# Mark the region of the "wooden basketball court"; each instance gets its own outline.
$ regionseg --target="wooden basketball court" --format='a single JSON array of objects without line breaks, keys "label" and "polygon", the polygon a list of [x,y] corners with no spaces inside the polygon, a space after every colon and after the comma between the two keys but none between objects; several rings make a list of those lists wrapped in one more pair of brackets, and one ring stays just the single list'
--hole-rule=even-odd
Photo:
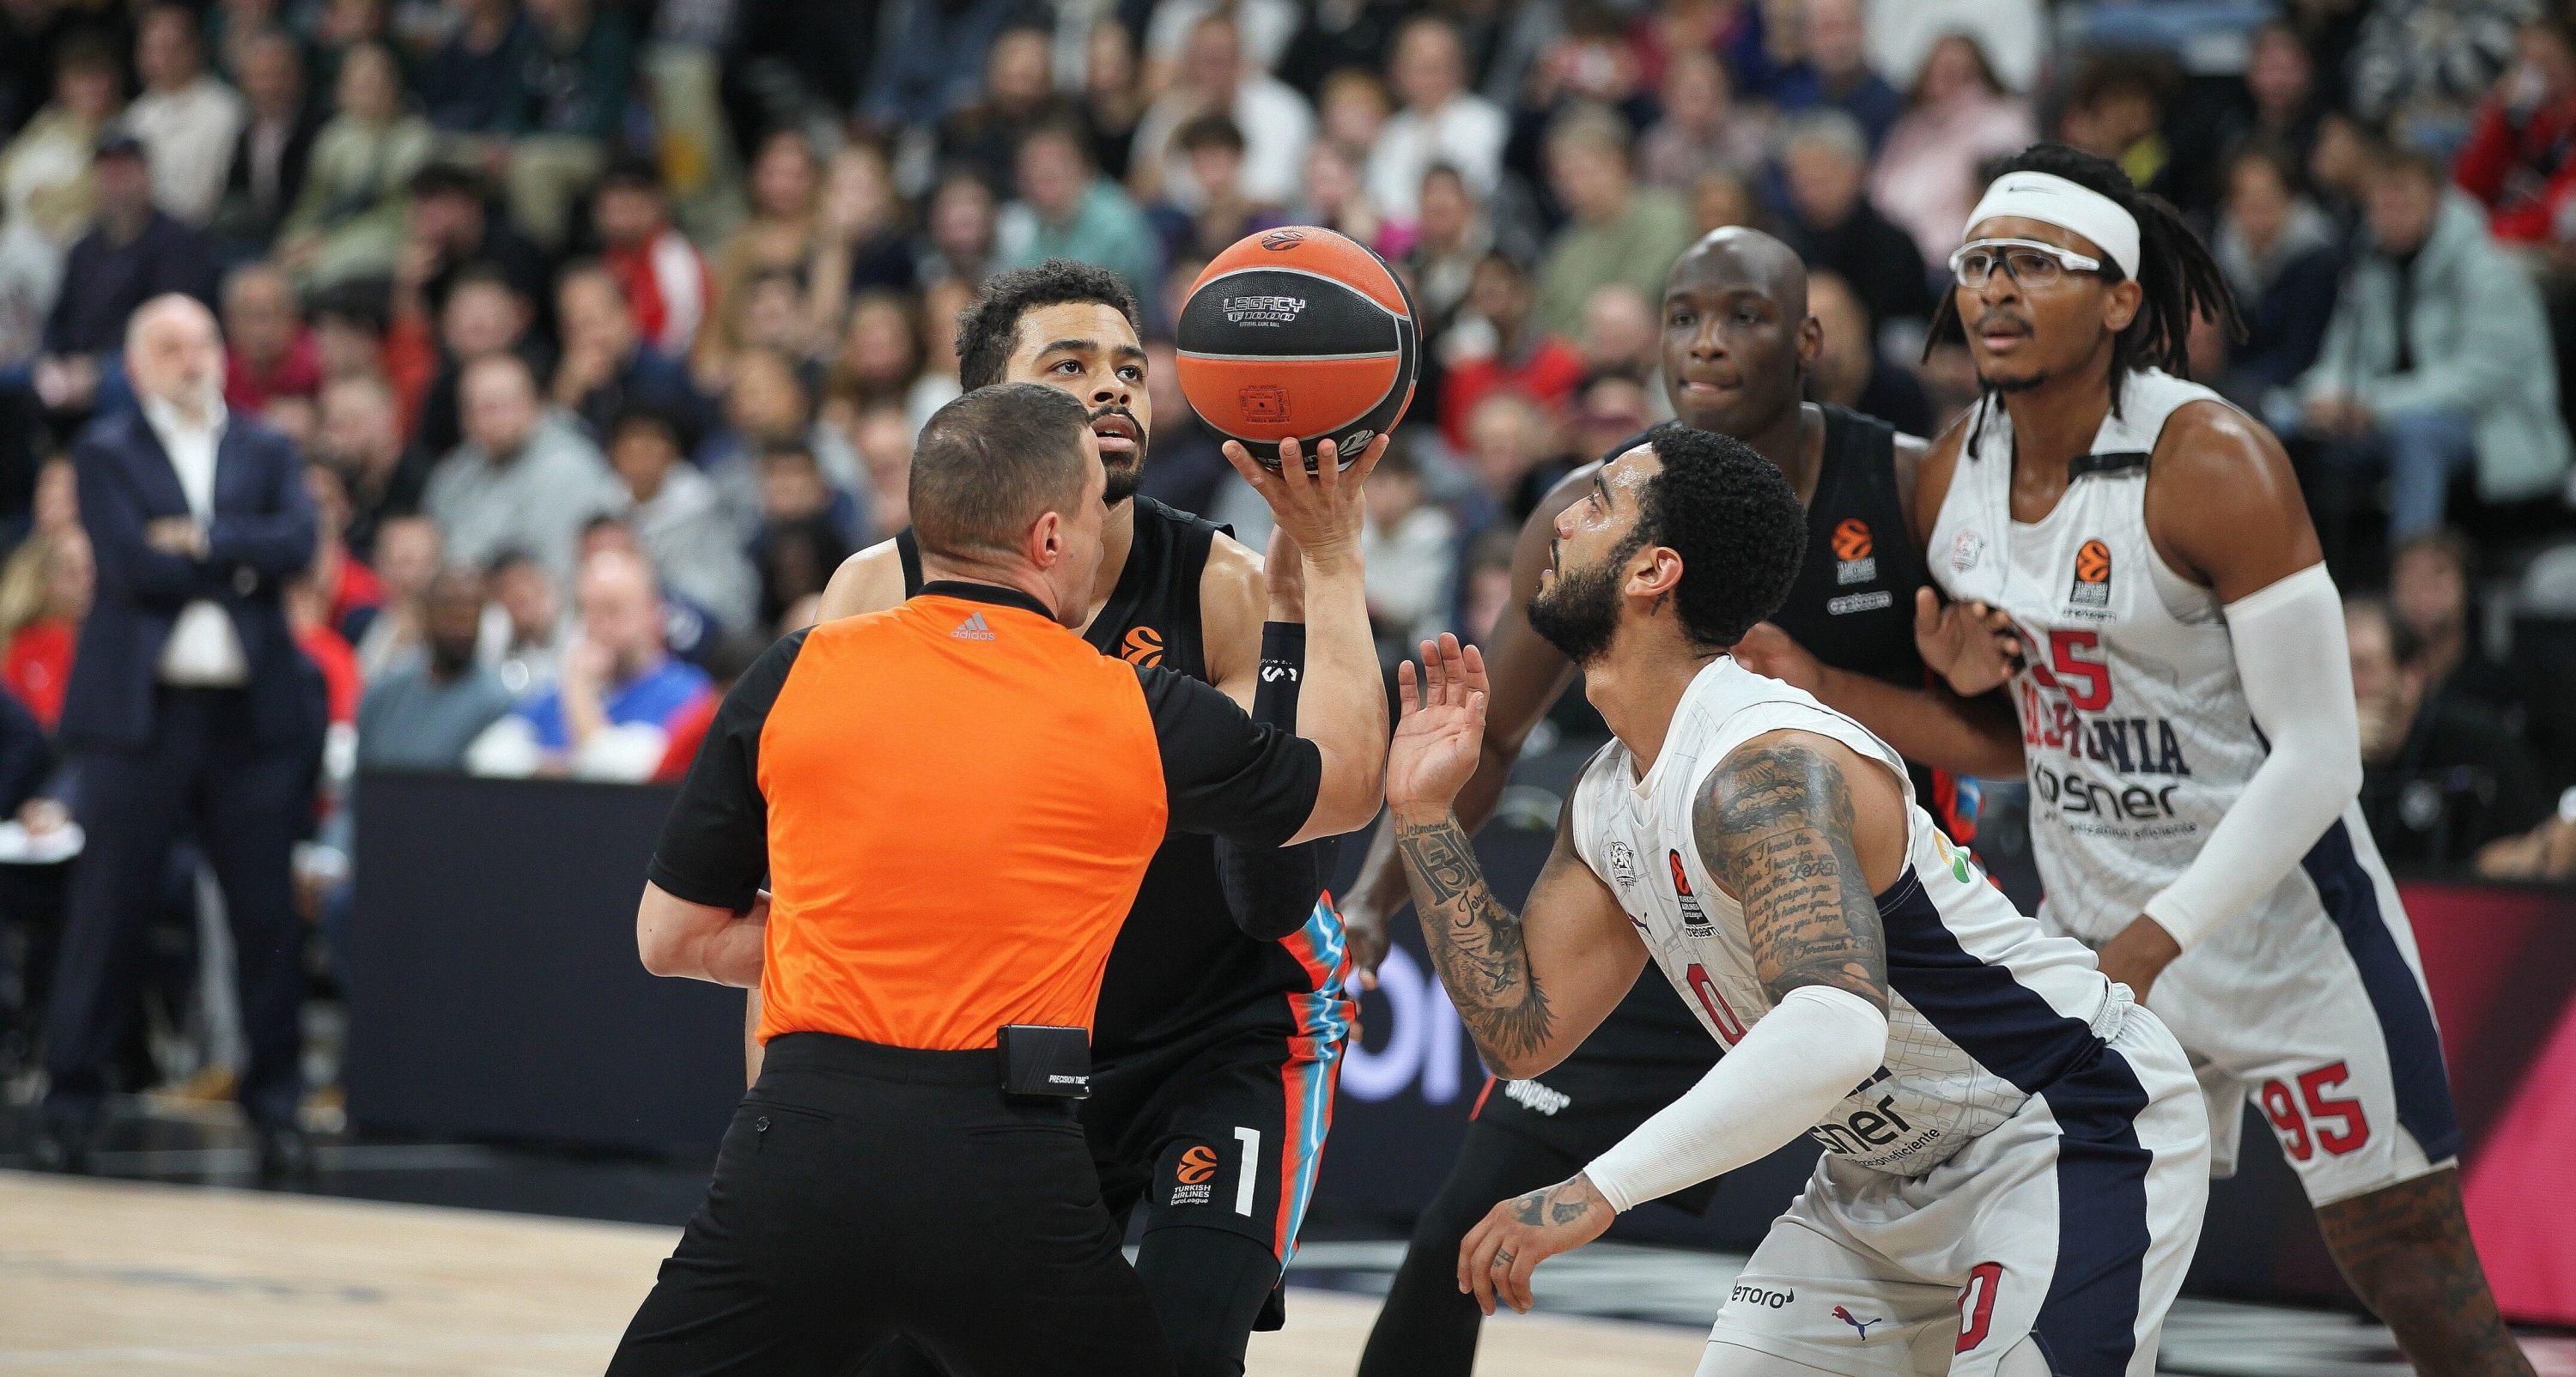
[{"label": "wooden basketball court", "polygon": [[[290,1373],[354,1377],[595,1377],[677,1233],[665,1228],[141,1182],[72,1180],[0,1171],[0,1372],[218,1374],[253,1377]],[[1573,1377],[1689,1372],[1700,1354],[1701,1335],[1678,1328],[1507,1314],[1487,1333],[1479,1375]],[[1287,1331],[1255,1336],[1248,1370],[1257,1377],[1349,1377],[1376,1306],[1373,1300],[1299,1289]]]}]

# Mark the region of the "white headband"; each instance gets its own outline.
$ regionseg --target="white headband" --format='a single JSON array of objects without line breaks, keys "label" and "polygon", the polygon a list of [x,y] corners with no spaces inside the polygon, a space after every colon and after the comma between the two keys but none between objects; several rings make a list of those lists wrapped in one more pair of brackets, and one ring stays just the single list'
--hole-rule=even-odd
[{"label": "white headband", "polygon": [[2111,199],[2067,179],[2043,172],[2020,171],[2007,174],[1994,181],[1969,215],[1961,235],[1966,239],[1978,224],[1990,218],[2008,216],[2036,220],[2081,235],[2097,244],[2130,280],[2137,277],[2139,257],[2139,230],[2135,218]]}]

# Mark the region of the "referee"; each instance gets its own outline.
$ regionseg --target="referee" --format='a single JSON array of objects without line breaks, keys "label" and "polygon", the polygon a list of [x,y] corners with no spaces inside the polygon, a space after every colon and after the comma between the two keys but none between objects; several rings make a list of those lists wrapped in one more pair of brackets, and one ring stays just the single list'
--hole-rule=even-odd
[{"label": "referee", "polygon": [[952,1374],[1169,1371],[1161,1329],[1105,1211],[1074,1107],[1087,1079],[1087,1035],[1109,947],[1167,827],[1268,847],[1359,828],[1377,811],[1387,726],[1357,555],[1368,457],[1343,474],[1328,454],[1311,474],[1238,464],[1303,550],[1308,657],[1294,736],[1259,725],[1207,684],[1103,656],[1076,634],[1102,553],[1105,471],[1082,403],[1042,384],[998,384],[963,395],[931,418],[916,447],[909,499],[927,582],[894,610],[827,623],[782,639],[728,693],[665,827],[638,913],[639,948],[649,970],[762,990],[764,1068],[725,1135],[710,1192],[633,1320],[611,1374],[836,1373],[888,1335],[904,1335]]}]

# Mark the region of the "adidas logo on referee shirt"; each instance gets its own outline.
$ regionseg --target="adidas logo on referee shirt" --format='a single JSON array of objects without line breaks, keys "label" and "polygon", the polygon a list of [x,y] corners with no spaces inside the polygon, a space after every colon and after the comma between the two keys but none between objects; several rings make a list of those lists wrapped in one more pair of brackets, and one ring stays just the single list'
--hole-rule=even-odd
[{"label": "adidas logo on referee shirt", "polygon": [[986,641],[995,640],[996,636],[979,613],[972,613],[950,633],[953,639]]}]

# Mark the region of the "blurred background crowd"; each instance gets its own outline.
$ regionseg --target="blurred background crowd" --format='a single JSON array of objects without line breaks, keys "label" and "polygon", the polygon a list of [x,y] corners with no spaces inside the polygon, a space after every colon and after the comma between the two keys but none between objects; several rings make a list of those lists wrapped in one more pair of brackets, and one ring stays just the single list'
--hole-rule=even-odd
[{"label": "blurred background crowd", "polygon": [[[1677,252],[1715,226],[1760,226],[1805,255],[1825,344],[1811,392],[1929,436],[1976,394],[1964,351],[1923,349],[1926,320],[1986,163],[2048,137],[2112,158],[2201,228],[2246,307],[2246,340],[2199,332],[2194,368],[2290,442],[2348,604],[2374,830],[2398,866],[2528,880],[2576,876],[2576,565],[2564,372],[2576,355],[2576,17],[2529,0],[871,0],[0,0],[0,805],[23,824],[0,851],[42,863],[80,784],[51,748],[84,619],[110,568],[87,537],[70,449],[85,425],[136,405],[122,359],[129,315],[158,293],[195,295],[221,322],[227,407],[266,419],[299,452],[320,535],[285,604],[329,719],[297,870],[301,915],[327,934],[346,893],[349,780],[363,768],[646,781],[683,771],[724,687],[772,637],[802,625],[843,557],[902,528],[913,434],[956,391],[955,316],[992,272],[1063,255],[1113,268],[1143,302],[1154,408],[1144,493],[1227,522],[1258,549],[1266,516],[1175,387],[1169,322],[1207,258],[1249,230],[1325,224],[1375,247],[1408,281],[1425,330],[1425,376],[1397,446],[1371,480],[1370,591],[1385,644],[1492,627],[1517,525],[1554,477],[1665,415],[1659,290]],[[62,866],[0,865],[12,1036],[23,1051],[46,978]],[[178,910],[197,893],[185,859],[169,880]]]}]

